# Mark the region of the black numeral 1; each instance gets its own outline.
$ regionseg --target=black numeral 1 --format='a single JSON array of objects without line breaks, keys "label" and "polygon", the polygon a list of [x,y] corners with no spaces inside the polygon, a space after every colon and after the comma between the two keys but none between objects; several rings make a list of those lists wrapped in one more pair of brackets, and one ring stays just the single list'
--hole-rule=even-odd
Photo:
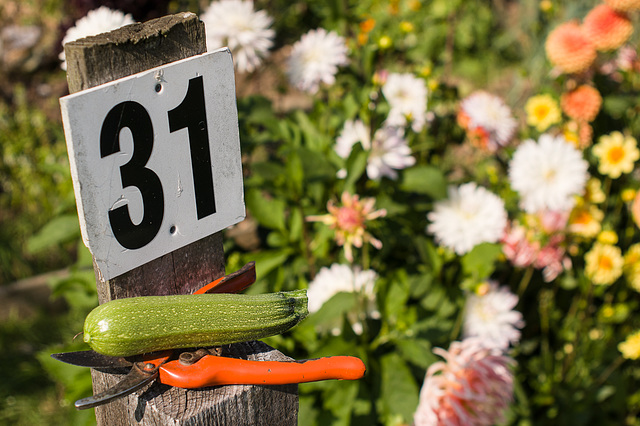
[{"label": "black numeral 1", "polygon": [[205,106],[203,78],[199,76],[189,80],[188,89],[183,101],[175,108],[168,112],[169,128],[171,133],[187,127],[188,131],[195,195],[197,218],[201,219],[216,212],[214,190],[209,142]]}]

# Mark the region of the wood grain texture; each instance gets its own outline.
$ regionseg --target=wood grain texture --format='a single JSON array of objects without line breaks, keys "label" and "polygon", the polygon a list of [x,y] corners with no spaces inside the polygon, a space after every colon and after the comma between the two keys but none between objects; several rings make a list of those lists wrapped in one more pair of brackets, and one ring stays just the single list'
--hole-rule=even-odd
[{"label": "wood grain texture", "polygon": [[[97,425],[296,425],[298,410],[297,385],[273,386],[229,386],[192,390],[185,390],[154,383],[130,396],[96,408]],[[72,93],[112,81],[129,75],[205,52],[206,48],[204,25],[193,13],[182,13],[160,18],[141,24],[133,24],[111,32],[65,44],[69,90]],[[107,281],[103,280],[97,267],[95,269],[100,304],[118,298],[151,295],[190,294],[200,287],[224,275],[224,255],[221,231],[150,262],[122,275]],[[260,342],[249,342],[226,346],[227,355],[260,360],[289,360],[284,355]],[[121,380],[122,376],[92,370],[94,393],[101,392]]]},{"label": "wood grain texture", "polygon": [[67,43],[64,48],[68,71],[67,76],[69,91],[73,93],[184,58],[206,52],[205,32],[204,26],[195,14],[186,12],[160,18],[143,23],[132,24],[113,31]]}]

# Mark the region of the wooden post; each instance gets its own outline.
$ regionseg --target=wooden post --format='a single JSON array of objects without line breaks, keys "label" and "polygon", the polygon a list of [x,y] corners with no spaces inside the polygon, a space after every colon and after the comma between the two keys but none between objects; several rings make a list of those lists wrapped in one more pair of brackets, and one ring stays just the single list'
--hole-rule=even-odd
[{"label": "wooden post", "polygon": [[[229,386],[190,390],[175,388],[153,382],[136,393],[96,408],[97,425],[183,425],[244,425],[297,425],[297,385],[271,386]],[[206,48],[204,25],[194,13],[180,13],[139,24],[129,25],[118,30],[65,44],[69,90],[73,93],[149,69],[205,52]],[[173,252],[117,277],[105,281],[95,266],[99,303],[126,297],[152,295],[187,294],[225,274],[221,231]],[[248,342],[228,346],[223,349],[223,355],[261,360],[289,360],[284,355],[261,342]],[[100,392],[120,381],[122,376],[103,373],[92,370],[94,393]]]}]

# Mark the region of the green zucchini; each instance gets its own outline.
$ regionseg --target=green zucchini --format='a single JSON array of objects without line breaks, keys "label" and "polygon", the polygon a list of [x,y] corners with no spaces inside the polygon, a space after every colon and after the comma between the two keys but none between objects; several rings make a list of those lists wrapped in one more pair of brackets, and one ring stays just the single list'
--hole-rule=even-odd
[{"label": "green zucchini", "polygon": [[85,319],[83,340],[95,351],[110,356],[127,356],[168,349],[215,346],[258,339],[282,333],[294,326],[308,314],[306,290],[255,295],[235,294],[206,294],[134,297],[110,301],[95,308]]}]

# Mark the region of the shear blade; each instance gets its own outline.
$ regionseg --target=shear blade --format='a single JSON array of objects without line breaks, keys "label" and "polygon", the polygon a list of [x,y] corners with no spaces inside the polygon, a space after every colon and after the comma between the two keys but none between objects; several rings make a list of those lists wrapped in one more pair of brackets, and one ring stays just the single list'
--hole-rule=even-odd
[{"label": "shear blade", "polygon": [[121,357],[114,357],[103,355],[91,350],[83,351],[57,353],[52,354],[51,357],[55,359],[72,365],[95,368],[113,368],[130,367],[134,364]]},{"label": "shear blade", "polygon": [[126,396],[139,389],[156,379],[158,375],[158,369],[151,373],[146,373],[139,370],[135,364],[128,374],[118,383],[112,387],[98,394],[85,398],[79,400],[75,402],[75,406],[78,410],[92,408],[107,403],[115,399]]}]

